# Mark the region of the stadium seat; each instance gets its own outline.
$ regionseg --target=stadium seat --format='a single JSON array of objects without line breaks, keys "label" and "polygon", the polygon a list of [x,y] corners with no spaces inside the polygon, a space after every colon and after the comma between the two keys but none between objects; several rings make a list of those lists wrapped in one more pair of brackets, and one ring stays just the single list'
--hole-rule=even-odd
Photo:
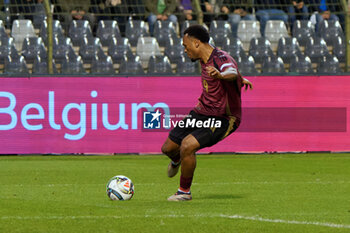
[{"label": "stadium seat", "polygon": [[255,65],[254,58],[251,56],[247,57],[238,57],[236,61],[238,66],[239,71],[242,75],[247,76],[254,76],[258,74],[258,72],[255,67]]},{"label": "stadium seat", "polygon": [[144,73],[144,71],[142,67],[141,60],[139,56],[134,56],[136,57],[130,57],[132,58],[125,57],[122,61],[119,68],[119,74],[124,75],[143,75]]},{"label": "stadium seat", "polygon": [[249,55],[251,55],[254,59],[256,64],[257,63],[261,63],[268,57],[274,56],[273,52],[270,46],[271,46],[270,42],[264,37],[259,37],[261,38],[255,38],[251,39],[249,51]]},{"label": "stadium seat", "polygon": [[244,50],[247,51],[249,48],[250,42],[252,38],[257,38],[261,37],[260,28],[260,22],[258,21],[245,20],[241,20],[238,25],[238,27],[237,34],[241,41],[242,41]]},{"label": "stadium seat", "polygon": [[279,39],[277,51],[277,56],[281,57],[284,63],[288,64],[291,60],[291,58],[293,58],[302,54],[300,49],[299,46],[298,42],[296,38],[292,38],[288,37],[287,38],[283,37]]},{"label": "stadium seat", "polygon": [[61,63],[66,59],[66,56],[71,57],[77,57],[74,52],[70,38],[63,38],[55,37],[53,40],[53,57],[56,61],[56,62],[60,64]]},{"label": "stadium seat", "polygon": [[181,25],[181,30],[180,34],[182,38],[184,34],[184,32],[188,27],[192,25],[197,24],[197,22],[193,20],[185,20]]},{"label": "stadium seat", "polygon": [[33,63],[35,58],[38,56],[45,58],[47,57],[47,53],[43,42],[41,37],[28,37],[30,38],[26,38],[23,42],[22,49],[22,54],[25,58],[27,63]]},{"label": "stadium seat", "polygon": [[296,20],[293,25],[293,30],[292,34],[298,41],[300,46],[306,46],[306,45],[310,38],[315,36],[315,29],[311,21],[305,20]]},{"label": "stadium seat", "polygon": [[232,37],[232,33],[231,26],[227,21],[221,20],[215,20],[210,23],[210,35],[213,39],[215,42],[216,46],[221,47],[226,43],[227,38],[228,38]]},{"label": "stadium seat", "polygon": [[120,38],[112,38],[112,39],[109,45],[108,51],[108,55],[111,56],[112,59],[114,63],[121,63],[122,59],[124,59],[124,56],[129,57],[134,57],[134,55],[133,53],[128,39],[126,38],[118,37]]},{"label": "stadium seat", "polygon": [[169,75],[173,74],[170,62],[168,57],[166,56],[160,55],[156,56],[154,55],[149,58],[148,69],[148,74],[153,75]]},{"label": "stadium seat", "polygon": [[342,28],[339,22],[339,21],[328,20],[324,20],[320,22],[319,27],[318,33],[320,37],[321,37],[325,40],[327,44],[332,44],[334,39],[335,40],[336,40],[338,36],[344,37],[345,36],[343,32]]},{"label": "stadium seat", "polygon": [[169,37],[174,38],[178,37],[177,36],[176,29],[176,24],[170,21],[163,21],[157,20],[159,21],[156,21],[154,29],[154,37],[156,38],[159,45],[159,46],[164,47]]},{"label": "stadium seat", "polygon": [[309,38],[305,48],[305,55],[309,57],[311,59],[312,63],[316,63],[322,60],[323,57],[329,54],[328,48],[323,38],[317,37],[312,37],[314,38]]},{"label": "stadium seat", "polygon": [[0,64],[4,64],[5,63],[5,59],[9,56],[12,57],[13,55],[18,56],[19,56],[14,43],[14,39],[10,37],[1,37],[0,40]]},{"label": "stadium seat", "polygon": [[318,63],[317,66],[317,73],[320,74],[324,75],[337,74],[341,73],[341,71],[338,59],[335,56],[331,55],[327,55],[323,57],[322,58]]},{"label": "stadium seat", "polygon": [[29,75],[29,73],[25,60],[23,56],[8,56],[5,60],[4,74],[11,76],[15,76],[17,75],[21,76],[25,75]]},{"label": "stadium seat", "polygon": [[113,67],[113,62],[111,57],[109,56],[103,55],[105,56],[98,56],[96,55],[92,62],[91,70],[91,74],[98,75],[114,75],[115,73],[115,71]]},{"label": "stadium seat", "polygon": [[269,75],[280,75],[285,74],[284,64],[282,59],[280,57],[272,56],[265,59],[262,65],[262,74]]},{"label": "stadium seat", "polygon": [[298,56],[293,59],[291,59],[289,69],[289,73],[294,74],[298,74],[307,75],[314,74],[311,61],[309,57],[301,55],[302,56]]},{"label": "stadium seat", "polygon": [[103,46],[107,46],[111,43],[110,42],[114,37],[117,38],[121,37],[121,36],[118,24],[116,20],[100,20],[97,28],[96,35],[99,39],[100,38],[101,43]]},{"label": "stadium seat", "polygon": [[143,66],[147,66],[149,58],[154,55],[162,55],[157,41],[156,38],[152,37],[140,37],[137,44],[136,53],[139,57],[140,56]]},{"label": "stadium seat", "polygon": [[[65,38],[62,27],[60,21],[56,20],[53,20],[53,37],[64,38]],[[46,45],[47,43],[47,22],[45,21],[43,21],[40,28],[40,36],[43,40]]]},{"label": "stadium seat", "polygon": [[5,28],[2,20],[0,20],[0,38],[4,37],[7,38],[8,38],[8,36],[6,32],[6,29]]},{"label": "stadium seat", "polygon": [[15,42],[15,46],[18,51],[21,51],[22,49],[22,45],[25,38],[30,37],[36,37],[36,36],[32,22],[29,20],[14,20],[12,25],[11,36],[14,38]]},{"label": "stadium seat", "polygon": [[79,51],[79,54],[83,60],[84,64],[85,63],[91,64],[96,55],[99,56],[100,54],[104,54],[101,43],[99,38],[91,37],[84,37],[81,42],[80,44],[81,44]]},{"label": "stadium seat", "polygon": [[93,37],[89,21],[85,20],[72,20],[71,24],[70,22],[69,30],[68,34],[74,46],[80,46],[81,42],[82,42],[84,37],[90,38],[88,37]]},{"label": "stadium seat", "polygon": [[198,61],[194,62],[193,62],[186,56],[182,56],[177,62],[177,72],[175,72],[179,75],[200,75],[200,72],[199,65]]},{"label": "stadium seat", "polygon": [[345,62],[346,52],[345,38],[341,36],[338,36],[337,38],[333,40],[333,45],[332,43],[333,48],[332,53],[338,58],[339,62]]},{"label": "stadium seat", "polygon": [[171,63],[177,63],[182,57],[185,53],[184,52],[184,48],[182,44],[182,39],[178,38],[169,38],[169,40],[166,44],[164,52],[165,55],[170,59]]},{"label": "stadium seat", "polygon": [[223,50],[227,52],[236,60],[239,58],[237,57],[242,57],[243,60],[247,59],[247,54],[246,56],[245,52],[243,48],[243,45],[239,38],[227,38],[226,40],[226,44],[224,44],[223,49]]},{"label": "stadium seat", "polygon": [[129,41],[132,46],[136,46],[140,37],[149,37],[149,31],[148,24],[145,22],[141,20],[129,20],[126,25],[126,31],[125,33]]},{"label": "stadium seat", "polygon": [[64,59],[62,65],[61,69],[61,73],[67,75],[79,75],[86,74],[86,72],[83,66],[83,64],[82,60],[80,56],[73,57],[69,57],[67,56],[65,60]]},{"label": "stadium seat", "polygon": [[268,20],[265,29],[265,34],[266,38],[270,41],[272,50],[275,51],[277,48],[278,42],[281,37],[289,37],[289,36],[285,23],[281,20]]},{"label": "stadium seat", "polygon": [[[39,75],[47,75],[49,74],[47,60],[46,58],[42,58],[41,56],[37,56],[34,60],[34,63],[32,69],[32,74]],[[56,74],[58,73],[54,60],[53,62],[53,73]]]}]

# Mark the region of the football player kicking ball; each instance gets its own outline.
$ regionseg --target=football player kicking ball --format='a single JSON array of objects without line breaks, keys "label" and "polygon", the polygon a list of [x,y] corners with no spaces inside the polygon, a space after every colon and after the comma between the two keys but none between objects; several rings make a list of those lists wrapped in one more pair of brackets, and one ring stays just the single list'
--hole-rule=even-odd
[{"label": "football player kicking ball", "polygon": [[[194,25],[189,27],[184,31],[183,44],[186,53],[192,61],[200,60],[201,66],[201,77],[203,90],[198,103],[185,119],[182,120],[186,123],[177,126],[171,130],[168,137],[162,147],[162,152],[168,156],[171,160],[168,169],[168,177],[175,177],[181,165],[180,187],[177,192],[168,198],[169,201],[185,201],[193,199],[190,190],[196,165],[196,159],[195,155],[196,151],[205,147],[209,147],[219,142],[236,130],[240,124],[241,116],[241,88],[243,87],[252,89],[252,83],[240,75],[235,60],[226,52],[218,49],[209,44],[210,37],[208,32],[202,25]],[[211,127],[204,127],[208,121],[216,123],[208,125]]]}]

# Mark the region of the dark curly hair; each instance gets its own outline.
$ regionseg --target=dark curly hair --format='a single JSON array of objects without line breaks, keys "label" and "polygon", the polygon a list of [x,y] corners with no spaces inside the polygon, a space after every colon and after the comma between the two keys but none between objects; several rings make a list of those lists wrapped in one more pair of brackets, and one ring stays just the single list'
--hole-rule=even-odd
[{"label": "dark curly hair", "polygon": [[209,32],[208,31],[204,26],[200,25],[191,25],[184,31],[184,35],[188,34],[187,35],[195,38],[199,40],[204,43],[208,43],[210,38]]}]

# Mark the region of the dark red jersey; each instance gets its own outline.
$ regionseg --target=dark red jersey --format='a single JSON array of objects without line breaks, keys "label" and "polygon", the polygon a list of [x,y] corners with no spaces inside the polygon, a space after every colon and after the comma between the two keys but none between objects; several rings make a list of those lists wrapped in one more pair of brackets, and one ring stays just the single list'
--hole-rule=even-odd
[{"label": "dark red jersey", "polygon": [[[195,110],[197,113],[209,116],[218,116],[227,118],[234,117],[236,118],[236,122],[239,124],[241,117],[241,96],[242,78],[238,70],[236,61],[226,52],[215,48],[212,53],[209,59],[205,65],[201,60],[201,69],[202,67],[201,77],[203,89],[201,96],[199,97],[199,101],[195,108]],[[207,66],[213,66],[222,73],[228,69],[238,74],[238,78],[233,81],[222,80],[210,77],[206,70]]]}]

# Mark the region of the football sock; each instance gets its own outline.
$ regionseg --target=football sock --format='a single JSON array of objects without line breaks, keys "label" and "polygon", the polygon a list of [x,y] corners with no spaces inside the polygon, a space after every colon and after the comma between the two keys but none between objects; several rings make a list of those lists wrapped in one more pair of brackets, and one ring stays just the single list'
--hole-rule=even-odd
[{"label": "football sock", "polygon": [[190,191],[190,189],[192,182],[193,177],[183,177],[181,174],[180,179],[180,187],[179,189],[181,192],[185,192],[189,193]]},{"label": "football sock", "polygon": [[190,189],[187,191],[185,191],[180,188],[178,189],[178,193],[183,194],[191,194]]}]

